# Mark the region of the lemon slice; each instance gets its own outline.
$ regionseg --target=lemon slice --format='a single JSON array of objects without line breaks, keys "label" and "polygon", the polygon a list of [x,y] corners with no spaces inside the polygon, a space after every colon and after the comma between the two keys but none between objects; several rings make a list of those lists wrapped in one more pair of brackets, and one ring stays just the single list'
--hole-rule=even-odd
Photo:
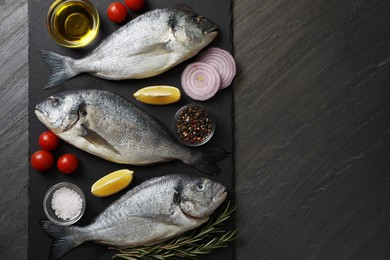
[{"label": "lemon slice", "polygon": [[139,90],[132,95],[139,101],[147,104],[156,105],[162,105],[171,104],[176,102],[180,100],[181,96],[180,90],[176,87],[168,86],[160,85],[162,86],[155,86],[145,87]]},{"label": "lemon slice", "polygon": [[94,183],[91,188],[91,193],[95,196],[100,197],[104,197],[109,196],[127,187],[131,182],[133,178],[133,171],[126,169],[120,169],[122,170],[118,170],[106,175]]}]

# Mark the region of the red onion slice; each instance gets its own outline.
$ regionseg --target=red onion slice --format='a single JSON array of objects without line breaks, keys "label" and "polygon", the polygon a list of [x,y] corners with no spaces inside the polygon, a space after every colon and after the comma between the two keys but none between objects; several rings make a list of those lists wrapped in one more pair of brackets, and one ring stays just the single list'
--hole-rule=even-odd
[{"label": "red onion slice", "polygon": [[215,95],[218,91],[220,86],[220,77],[216,69],[210,65],[206,63],[200,62],[195,62],[186,66],[182,74],[181,79],[181,84],[184,91],[189,97],[195,100],[202,101],[209,99]]},{"label": "red onion slice", "polygon": [[233,79],[236,74],[236,64],[234,59],[232,55],[227,51],[223,49],[217,47],[213,47],[205,50],[201,52],[201,53],[197,59],[197,61],[206,63],[214,67],[218,72],[221,78],[221,83],[220,90],[225,88],[230,85]]}]

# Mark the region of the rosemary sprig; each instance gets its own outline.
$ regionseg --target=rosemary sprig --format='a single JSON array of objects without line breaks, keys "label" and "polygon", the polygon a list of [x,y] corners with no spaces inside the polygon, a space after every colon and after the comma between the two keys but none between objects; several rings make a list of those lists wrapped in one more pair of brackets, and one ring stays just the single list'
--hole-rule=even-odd
[{"label": "rosemary sprig", "polygon": [[219,248],[227,247],[229,243],[237,238],[237,230],[224,232],[221,227],[230,217],[235,209],[231,207],[229,202],[223,212],[217,217],[213,216],[206,224],[192,231],[190,231],[178,237],[153,246],[145,246],[127,249],[122,249],[112,248],[120,252],[113,257],[116,257],[128,260],[166,260],[173,257],[177,258],[181,258],[185,257],[189,259],[197,259],[197,256],[209,253]]}]

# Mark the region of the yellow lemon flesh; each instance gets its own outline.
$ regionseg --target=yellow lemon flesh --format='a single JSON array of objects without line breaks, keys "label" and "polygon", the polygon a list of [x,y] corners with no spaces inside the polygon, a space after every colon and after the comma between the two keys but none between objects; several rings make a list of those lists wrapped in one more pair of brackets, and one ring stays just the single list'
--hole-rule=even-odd
[{"label": "yellow lemon flesh", "polygon": [[180,100],[181,96],[180,90],[178,88],[170,86],[152,86],[148,87],[145,87],[139,90],[132,95],[139,101],[147,104],[156,105],[162,105],[171,104],[176,102]]},{"label": "yellow lemon flesh", "polygon": [[131,182],[132,181],[134,172],[130,170],[126,169],[121,169],[123,170],[118,170],[106,175],[94,183],[91,188],[91,193],[95,196],[100,197],[104,197],[109,196],[127,187]]}]

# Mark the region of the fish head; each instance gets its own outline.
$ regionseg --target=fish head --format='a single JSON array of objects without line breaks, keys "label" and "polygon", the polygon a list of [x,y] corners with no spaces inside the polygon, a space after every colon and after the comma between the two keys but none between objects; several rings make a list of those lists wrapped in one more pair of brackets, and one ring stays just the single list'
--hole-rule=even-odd
[{"label": "fish head", "polygon": [[226,188],[221,184],[205,178],[198,178],[193,180],[184,187],[181,193],[180,207],[183,212],[187,215],[196,218],[205,218],[211,215],[220,204],[226,199],[227,195]]},{"label": "fish head", "polygon": [[175,15],[172,16],[169,22],[174,34],[175,38],[184,46],[188,49],[195,51],[199,51],[205,47],[215,39],[218,34],[217,25],[205,17],[199,15],[194,13],[188,8],[181,8],[176,10]]},{"label": "fish head", "polygon": [[48,128],[55,133],[61,133],[66,131],[72,127],[79,119],[79,109],[80,105],[77,98],[77,94],[66,94],[62,94],[54,95],[49,97],[36,105],[35,109],[35,113],[39,120]]}]

